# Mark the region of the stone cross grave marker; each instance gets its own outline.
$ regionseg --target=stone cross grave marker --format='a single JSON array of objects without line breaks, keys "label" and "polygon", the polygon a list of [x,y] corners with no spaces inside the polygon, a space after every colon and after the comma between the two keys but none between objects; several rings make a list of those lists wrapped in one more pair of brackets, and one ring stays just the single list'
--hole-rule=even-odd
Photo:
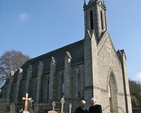
[{"label": "stone cross grave marker", "polygon": [[28,101],[32,100],[30,99],[32,98],[28,98],[28,93],[26,93],[26,96],[21,99],[24,100],[25,100],[24,109],[23,113],[28,113]]},{"label": "stone cross grave marker", "polygon": [[34,113],[33,109],[32,108],[32,101],[33,103],[32,97],[30,101],[29,99],[29,111],[30,113]]},{"label": "stone cross grave marker", "polygon": [[19,113],[22,113],[23,112],[23,108],[22,107],[19,111]]},{"label": "stone cross grave marker", "polygon": [[65,101],[64,98],[61,98],[60,103],[61,101],[61,112],[59,113],[64,113],[64,111],[63,110]]},{"label": "stone cross grave marker", "polygon": [[54,100],[52,103],[52,105],[53,109],[51,110],[55,111],[55,108],[56,104]]},{"label": "stone cross grave marker", "polygon": [[70,102],[69,107],[69,113],[71,113],[72,104]]},{"label": "stone cross grave marker", "polygon": [[10,112],[8,113],[15,113],[15,105],[16,104],[12,103],[10,105]]}]

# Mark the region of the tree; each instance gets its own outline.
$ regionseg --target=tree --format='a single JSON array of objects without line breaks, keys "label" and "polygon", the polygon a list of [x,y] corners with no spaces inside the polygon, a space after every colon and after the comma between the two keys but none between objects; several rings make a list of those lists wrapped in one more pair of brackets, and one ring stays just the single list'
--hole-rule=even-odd
[{"label": "tree", "polygon": [[13,50],[11,51],[6,51],[0,58],[0,83],[4,83],[2,82],[5,81],[7,77],[9,77],[12,71],[13,72],[14,72],[23,65],[26,61],[30,59],[30,57],[26,55],[25,56],[22,52]]},{"label": "tree", "polygon": [[141,82],[132,80],[129,80],[129,84],[131,97],[132,107],[135,108],[140,108],[141,110]]}]

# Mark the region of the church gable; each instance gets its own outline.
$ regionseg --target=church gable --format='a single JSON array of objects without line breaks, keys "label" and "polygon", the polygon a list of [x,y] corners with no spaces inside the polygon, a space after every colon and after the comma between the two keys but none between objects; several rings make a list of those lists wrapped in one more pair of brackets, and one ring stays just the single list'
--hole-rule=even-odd
[{"label": "church gable", "polygon": [[[123,101],[125,99],[124,94],[124,90],[123,75],[122,66],[117,54],[114,47],[112,42],[108,34],[109,33],[105,33],[100,41],[98,45],[98,69],[99,67],[98,73],[100,78],[102,78],[103,79],[99,79],[100,86],[102,95],[105,96],[105,95],[109,95],[109,99],[108,97],[101,100],[101,102],[105,104],[103,104],[104,108],[108,105],[103,102],[109,101],[112,105],[112,103],[116,103],[109,109],[115,110],[113,111],[117,111],[119,110],[115,107],[118,106],[120,107],[123,106],[125,107],[125,104],[118,104],[121,103],[121,102],[121,98]],[[110,99],[111,97],[111,101]]]},{"label": "church gable", "polygon": [[[105,33],[101,39],[98,45],[98,60],[99,74],[100,78],[103,78],[104,80],[104,81],[100,81],[103,85],[102,86],[106,91],[107,89],[107,87],[105,87],[105,83],[106,85],[108,80],[107,76],[111,76],[108,74],[110,73],[109,70],[112,70],[112,72],[115,77],[116,81],[118,80],[122,80],[119,82],[117,82],[121,85],[117,85],[123,88],[123,82],[122,78],[123,80],[122,76],[123,78],[122,71],[122,66],[119,58],[111,40],[108,33]],[[118,92],[123,92],[123,90],[119,90]],[[103,76],[104,77],[106,78],[104,79]],[[121,89],[120,87],[119,89]]]},{"label": "church gable", "polygon": [[101,39],[98,44],[98,57],[100,53],[101,55],[101,53],[104,48],[104,52],[105,54],[108,53],[108,55],[112,55],[113,54],[117,60],[117,61],[119,64],[120,65],[121,65],[120,60],[118,57],[117,53],[114,46],[109,34],[108,31],[105,31],[102,36]]}]

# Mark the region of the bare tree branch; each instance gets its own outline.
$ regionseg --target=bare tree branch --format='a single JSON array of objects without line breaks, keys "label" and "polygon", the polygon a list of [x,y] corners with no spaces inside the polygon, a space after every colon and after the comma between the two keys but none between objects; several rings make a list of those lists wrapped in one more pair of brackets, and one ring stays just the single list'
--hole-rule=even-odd
[{"label": "bare tree branch", "polygon": [[30,59],[30,57],[26,55],[25,56],[22,52],[13,50],[11,51],[6,51],[0,58],[0,81],[2,81],[6,79],[6,78],[10,76],[11,71],[14,71],[21,67],[26,61]]}]

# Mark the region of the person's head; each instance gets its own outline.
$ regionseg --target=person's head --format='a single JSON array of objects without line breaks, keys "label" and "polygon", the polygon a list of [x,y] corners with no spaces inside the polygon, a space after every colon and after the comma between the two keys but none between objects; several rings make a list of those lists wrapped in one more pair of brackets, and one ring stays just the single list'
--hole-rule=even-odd
[{"label": "person's head", "polygon": [[80,102],[80,106],[83,107],[85,107],[86,101],[85,100],[81,100]]},{"label": "person's head", "polygon": [[93,98],[92,97],[91,102],[93,106],[96,105],[96,100],[97,99]]}]

